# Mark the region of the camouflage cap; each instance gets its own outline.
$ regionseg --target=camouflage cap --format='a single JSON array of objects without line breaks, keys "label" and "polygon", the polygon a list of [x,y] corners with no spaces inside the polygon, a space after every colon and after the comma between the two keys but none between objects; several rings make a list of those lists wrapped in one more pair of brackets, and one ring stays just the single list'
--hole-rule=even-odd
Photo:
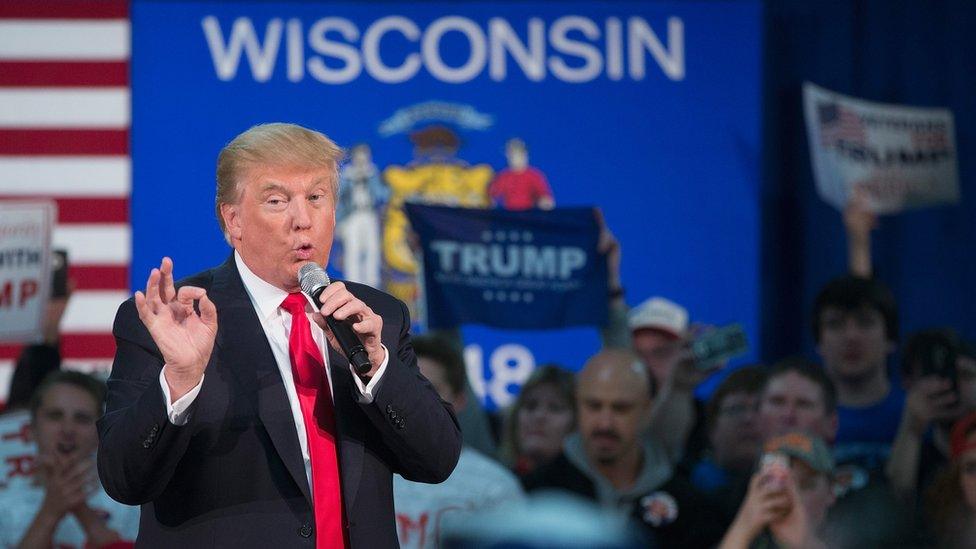
[{"label": "camouflage cap", "polygon": [[792,432],[772,438],[765,443],[764,451],[768,453],[778,453],[801,460],[815,470],[830,475],[834,470],[834,459],[829,449],[820,437],[804,432]]}]

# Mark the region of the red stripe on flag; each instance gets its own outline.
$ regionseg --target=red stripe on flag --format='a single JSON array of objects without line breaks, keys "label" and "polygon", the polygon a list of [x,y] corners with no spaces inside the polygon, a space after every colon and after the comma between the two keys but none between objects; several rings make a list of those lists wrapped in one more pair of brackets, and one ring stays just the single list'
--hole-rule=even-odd
[{"label": "red stripe on flag", "polygon": [[127,290],[129,286],[129,267],[122,265],[71,265],[71,257],[67,258],[69,263],[68,278],[75,283],[75,290]]},{"label": "red stripe on flag", "polygon": [[57,198],[58,218],[58,223],[129,223],[129,202],[127,198]]},{"label": "red stripe on flag", "polygon": [[47,0],[43,1],[31,0],[6,0],[0,3],[0,18],[48,19],[124,19],[129,17],[128,1],[118,0]]},{"label": "red stripe on flag", "polygon": [[84,359],[91,358],[110,358],[114,356],[116,348],[114,337],[109,333],[93,333],[89,334],[67,334],[62,337],[61,348],[63,357]]},{"label": "red stripe on flag", "polygon": [[87,87],[110,86],[116,87],[128,85],[128,63],[124,62],[0,62],[0,86],[52,86],[67,87],[82,86]]},{"label": "red stripe on flag", "polygon": [[0,129],[0,155],[127,155],[129,151],[129,137],[128,130],[77,129],[65,130],[40,129],[8,130]]},{"label": "red stripe on flag", "polygon": [[[64,224],[79,223],[129,223],[129,202],[127,198],[75,197],[69,198],[55,197],[58,211],[58,223]],[[53,198],[48,195],[31,196],[27,195],[10,196],[6,195],[0,195],[0,201],[7,200],[29,200],[36,199],[47,200]]]},{"label": "red stripe on flag", "polygon": [[[109,333],[89,333],[87,334],[66,334],[62,336],[61,343],[62,360],[67,359],[111,359],[115,353],[115,344],[114,337]],[[0,345],[0,359],[12,360],[19,358],[23,345]]]}]

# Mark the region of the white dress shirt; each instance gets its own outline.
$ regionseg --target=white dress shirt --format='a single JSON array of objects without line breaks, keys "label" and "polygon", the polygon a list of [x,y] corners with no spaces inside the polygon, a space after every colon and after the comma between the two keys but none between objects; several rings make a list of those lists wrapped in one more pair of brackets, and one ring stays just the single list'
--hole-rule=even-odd
[{"label": "white dress shirt", "polygon": [[[311,467],[305,425],[294,383],[289,353],[289,337],[291,326],[291,314],[280,307],[288,293],[259,278],[247,267],[239,254],[235,251],[236,264],[246,290],[267,337],[281,376],[294,419],[303,457],[307,479],[311,488]],[[159,378],[170,421],[176,425],[185,425],[191,412],[189,408],[199,393],[204,379],[179,400],[172,402],[165,376],[165,364]],[[312,334],[325,363],[325,369],[331,392],[334,396],[333,384],[328,364],[328,343],[325,333],[312,319],[311,315],[318,310],[307,295],[306,313],[309,318]],[[378,383],[386,369],[389,357],[388,350],[383,346],[384,360],[375,374],[365,386],[359,376],[353,373],[352,377],[360,395],[360,403],[371,403]]]}]

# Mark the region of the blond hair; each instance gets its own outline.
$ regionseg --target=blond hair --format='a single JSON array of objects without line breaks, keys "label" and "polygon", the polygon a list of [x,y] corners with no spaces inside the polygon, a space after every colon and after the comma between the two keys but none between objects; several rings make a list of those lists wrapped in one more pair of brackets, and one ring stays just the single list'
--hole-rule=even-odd
[{"label": "blond hair", "polygon": [[222,149],[217,159],[215,211],[221,229],[229,240],[221,211],[222,204],[237,204],[241,196],[241,182],[249,170],[259,166],[292,167],[314,169],[324,168],[332,171],[331,183],[333,198],[337,198],[339,181],[338,171],[345,152],[324,134],[295,124],[285,123],[268,123],[254,126],[237,136]]}]

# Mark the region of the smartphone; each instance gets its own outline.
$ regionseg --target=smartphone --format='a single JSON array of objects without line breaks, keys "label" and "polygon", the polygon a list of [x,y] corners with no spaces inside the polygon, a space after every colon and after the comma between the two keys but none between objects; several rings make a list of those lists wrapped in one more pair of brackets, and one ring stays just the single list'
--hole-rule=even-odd
[{"label": "smartphone", "polygon": [[765,477],[765,481],[776,488],[781,488],[785,487],[789,471],[789,458],[783,454],[778,452],[767,452],[762,455],[760,462],[760,473]]},{"label": "smartphone", "polygon": [[52,274],[51,291],[50,298],[63,298],[67,296],[68,292],[68,260],[67,251],[62,249],[52,250],[51,269]]},{"label": "smartphone", "polygon": [[745,354],[748,350],[748,339],[741,324],[735,323],[704,332],[692,342],[692,350],[698,369],[709,369],[734,357]]},{"label": "smartphone", "polygon": [[949,380],[954,393],[958,395],[958,379],[957,362],[958,352],[956,341],[949,334],[937,331],[925,335],[920,344],[918,358],[923,376],[937,376]]}]

